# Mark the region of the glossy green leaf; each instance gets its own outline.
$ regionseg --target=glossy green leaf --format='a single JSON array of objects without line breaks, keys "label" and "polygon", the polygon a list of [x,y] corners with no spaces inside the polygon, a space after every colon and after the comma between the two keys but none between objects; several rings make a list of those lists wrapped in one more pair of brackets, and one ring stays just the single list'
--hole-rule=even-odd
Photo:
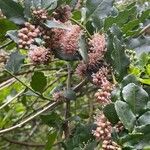
[{"label": "glossy green leaf", "polygon": [[119,25],[117,26],[121,27],[129,21],[129,19],[132,20],[135,18],[136,11],[136,7],[134,6],[128,9],[126,8],[125,10],[118,12],[120,13],[116,16],[110,16],[105,19],[104,24],[104,28],[106,31],[114,24]]},{"label": "glossy green leaf", "polygon": [[0,19],[0,41],[3,41],[7,38],[5,36],[7,31],[9,30],[13,30],[17,29],[17,26],[13,23],[10,21],[6,19]]},{"label": "glossy green leaf", "polygon": [[135,83],[131,83],[129,84],[123,88],[122,94],[123,98],[129,105],[134,114],[138,115],[140,114],[147,109],[147,104],[149,97],[147,93],[143,88],[139,86],[134,84]]},{"label": "glossy green leaf", "polygon": [[133,74],[131,74],[127,75],[127,76],[123,78],[122,83],[121,81],[122,88],[130,83],[135,83],[133,84],[139,85],[139,81],[137,79]]},{"label": "glossy green leaf", "polygon": [[104,113],[107,118],[111,123],[115,125],[116,124],[118,123],[119,119],[115,109],[115,105],[112,103],[107,105],[106,105],[103,110]]},{"label": "glossy green leaf", "polygon": [[10,55],[10,57],[5,67],[7,70],[13,73],[17,73],[21,67],[22,63],[23,64],[25,57],[22,55],[21,55],[19,51],[14,51],[16,52],[12,52]]},{"label": "glossy green leaf", "polygon": [[57,28],[69,30],[69,28],[65,25],[63,23],[59,23],[55,21],[49,20],[47,20],[44,24],[46,27],[51,29],[52,28]]},{"label": "glossy green leaf", "polygon": [[113,64],[115,71],[116,69],[117,76],[120,78],[118,79],[122,79],[127,73],[127,69],[129,65],[129,59],[126,55],[124,49],[125,51],[123,44],[122,46],[122,42],[115,36],[114,35],[114,40],[113,42],[114,46],[114,50],[112,52],[112,59],[113,61],[112,66]]},{"label": "glossy green leaf", "polygon": [[129,130],[130,133],[133,129],[135,124],[136,118],[136,117],[131,110],[129,106],[126,102],[120,101],[116,101],[115,104],[115,108],[118,116],[120,120],[123,124],[126,129]]},{"label": "glossy green leaf", "polygon": [[86,23],[87,23],[87,22],[92,20],[92,23],[95,28],[100,29],[101,29],[101,28],[103,24],[103,19],[112,13],[110,12],[113,11],[113,4],[114,0],[87,0],[86,3],[86,21],[85,19]]},{"label": "glossy green leaf", "polygon": [[88,21],[90,19],[96,17],[99,19],[105,18],[106,16],[110,14],[111,10],[112,10],[113,0],[87,0],[86,3],[87,12],[86,15]]},{"label": "glossy green leaf", "polygon": [[146,125],[150,124],[150,111],[147,111],[147,112],[143,114],[143,115],[139,117],[137,121],[138,123],[138,125],[143,126],[141,125]]},{"label": "glossy green leaf", "polygon": [[6,36],[8,37],[16,43],[18,43],[19,38],[18,40],[18,34],[17,30],[9,30],[8,32],[7,30]]},{"label": "glossy green leaf", "polygon": [[32,88],[36,91],[42,93],[44,90],[47,84],[47,79],[43,72],[34,72],[34,75],[32,77],[31,83],[30,83]]},{"label": "glossy green leaf", "polygon": [[22,6],[18,3],[13,1],[14,0],[0,0],[0,8],[5,16],[11,21],[15,23],[16,24],[23,24],[25,21],[23,11],[24,11]]}]

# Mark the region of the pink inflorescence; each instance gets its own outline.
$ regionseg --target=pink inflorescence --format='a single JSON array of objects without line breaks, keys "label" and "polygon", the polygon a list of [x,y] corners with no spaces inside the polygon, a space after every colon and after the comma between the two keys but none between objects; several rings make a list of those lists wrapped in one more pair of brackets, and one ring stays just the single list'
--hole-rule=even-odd
[{"label": "pink inflorescence", "polygon": [[110,103],[111,103],[111,92],[113,88],[113,85],[105,78],[107,77],[104,77],[101,82],[102,82],[101,87],[102,88],[98,90],[95,94],[96,100],[100,103],[105,106],[106,105]]},{"label": "pink inflorescence", "polygon": [[104,140],[102,143],[102,150],[121,150],[121,146],[120,148],[119,145],[113,141],[111,140]]},{"label": "pink inflorescence", "polygon": [[104,35],[98,34],[100,33],[95,33],[89,41],[90,50],[88,55],[89,57],[89,65],[95,66],[95,65],[99,63],[99,60],[102,60],[104,57],[105,53],[107,49],[106,48],[106,44]]},{"label": "pink inflorescence", "polygon": [[52,38],[53,42],[52,43],[52,47],[55,49],[61,49],[63,53],[70,54],[75,54],[77,52],[78,46],[78,41],[81,33],[81,29],[78,25],[74,25],[70,24],[68,26],[68,30],[58,29],[52,29]]},{"label": "pink inflorescence", "polygon": [[64,35],[61,40],[61,46],[64,53],[71,54],[75,54],[78,48],[78,42],[81,32],[81,28],[77,25],[71,25],[68,31],[67,29]]},{"label": "pink inflorescence", "polygon": [[112,128],[111,124],[107,119],[103,113],[98,114],[95,118],[95,123],[97,126],[96,130],[93,131],[93,135],[99,140],[107,140],[111,139],[111,134]]},{"label": "pink inflorescence", "polygon": [[39,28],[37,28],[33,25],[28,22],[26,22],[25,25],[25,27],[19,30],[18,35],[19,39],[18,44],[19,42],[19,48],[23,48],[28,49],[33,42],[34,42],[34,38],[38,37],[40,33],[40,32]]},{"label": "pink inflorescence", "polygon": [[28,56],[29,54],[29,58],[31,61],[32,62],[35,64],[43,64],[47,63],[50,59],[50,51],[44,47],[40,46],[41,47],[34,46],[32,47],[31,47]]},{"label": "pink inflorescence", "polygon": [[56,18],[55,19],[60,21],[64,23],[68,21],[70,19],[71,15],[72,15],[70,6],[68,5],[64,6],[62,6],[56,9],[54,13],[53,11],[52,17]]},{"label": "pink inflorescence", "polygon": [[80,77],[84,77],[86,73],[87,67],[87,66],[82,60],[78,65],[76,69],[76,74],[80,76]]},{"label": "pink inflorescence", "polygon": [[96,130],[93,131],[93,135],[97,138],[95,139],[102,141],[102,150],[121,150],[121,149],[118,144],[113,141],[111,135],[113,127],[112,127],[111,123],[110,123],[102,112],[100,112],[100,114],[99,112],[95,118],[95,123],[97,126]]},{"label": "pink inflorescence", "polygon": [[33,15],[36,19],[41,21],[42,20],[46,20],[48,18],[48,14],[47,10],[39,8],[35,9],[33,9],[32,13]]},{"label": "pink inflorescence", "polygon": [[98,86],[101,86],[103,79],[107,77],[109,73],[109,71],[107,67],[101,67],[98,72],[97,72],[92,75],[93,81],[94,84]]}]

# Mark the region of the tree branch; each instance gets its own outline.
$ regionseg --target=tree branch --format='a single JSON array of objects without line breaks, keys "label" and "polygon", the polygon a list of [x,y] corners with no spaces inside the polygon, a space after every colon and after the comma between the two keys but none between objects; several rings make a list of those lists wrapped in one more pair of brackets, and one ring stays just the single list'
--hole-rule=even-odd
[{"label": "tree branch", "polygon": [[8,105],[14,100],[21,95],[24,91],[23,89],[22,91],[21,91],[17,94],[11,99],[9,100],[1,106],[0,105],[0,110],[7,106]]},{"label": "tree branch", "polygon": [[11,139],[5,138],[7,137],[2,137],[4,140],[10,143],[24,146],[33,147],[45,147],[45,144],[29,143],[25,142],[17,141]]},{"label": "tree branch", "polygon": [[6,129],[0,130],[0,134],[8,132],[18,128],[20,128],[27,123],[36,117],[40,115],[48,110],[52,110],[53,109],[61,103],[59,102],[52,102],[54,103],[50,103],[48,106],[44,107],[43,108],[43,109],[39,111],[32,116],[28,118],[20,123],[19,123],[16,125]]}]

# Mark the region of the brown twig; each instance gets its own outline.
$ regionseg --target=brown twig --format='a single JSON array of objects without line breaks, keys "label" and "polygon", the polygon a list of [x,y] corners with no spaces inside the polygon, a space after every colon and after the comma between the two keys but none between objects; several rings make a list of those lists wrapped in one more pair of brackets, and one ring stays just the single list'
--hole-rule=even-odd
[{"label": "brown twig", "polygon": [[[70,100],[66,99],[66,104],[65,113],[65,117],[64,130],[65,138],[67,139],[69,137],[70,133],[69,123],[67,119],[70,117]],[[71,67],[69,63],[67,65],[68,71],[67,86],[67,90],[70,90],[71,88]]]}]

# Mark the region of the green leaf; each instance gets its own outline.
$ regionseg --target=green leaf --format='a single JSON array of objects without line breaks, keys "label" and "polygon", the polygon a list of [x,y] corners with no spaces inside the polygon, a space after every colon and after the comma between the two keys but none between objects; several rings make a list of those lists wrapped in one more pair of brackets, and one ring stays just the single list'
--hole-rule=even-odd
[{"label": "green leaf", "polygon": [[45,146],[45,150],[52,150],[52,148],[57,136],[57,131],[55,131],[52,133],[50,132],[48,136],[48,140]]},{"label": "green leaf", "polygon": [[130,133],[120,138],[120,142],[125,146],[129,146],[128,145],[127,143],[132,142],[137,142],[141,139],[143,138],[143,134],[141,133]]},{"label": "green leaf", "polygon": [[42,114],[40,117],[42,121],[42,123],[47,125],[51,127],[53,127],[57,129],[60,125],[60,124],[62,121],[61,117],[59,116],[61,115],[56,114],[58,113],[52,112],[47,114]]},{"label": "green leaf", "polygon": [[24,11],[22,6],[18,3],[17,3],[12,0],[0,0],[0,8],[5,16],[11,21],[15,23],[16,24],[24,24],[25,22],[23,11]]},{"label": "green leaf", "polygon": [[122,83],[121,81],[122,88],[129,84],[129,83],[133,83],[137,85],[139,85],[139,83],[137,79],[133,74],[131,74],[127,75],[127,76],[123,78]]},{"label": "green leaf", "polygon": [[95,17],[101,19],[105,18],[106,16],[110,14],[111,10],[114,10],[112,9],[113,1],[114,0],[87,0],[86,3],[87,12],[86,14],[87,20],[88,20]]},{"label": "green leaf", "polygon": [[12,52],[10,55],[10,57],[5,67],[7,70],[15,74],[16,73],[18,72],[21,67],[22,63],[23,64],[25,56],[24,58],[23,54],[22,56],[19,51],[14,51],[16,52]]},{"label": "green leaf", "polygon": [[18,29],[17,28],[17,26],[13,23],[10,21],[6,19],[0,19],[0,41],[3,41],[7,38],[5,36],[7,31],[10,30]]},{"label": "green leaf", "polygon": [[150,79],[146,79],[138,78],[139,81],[144,84],[150,85]]},{"label": "green leaf", "polygon": [[143,52],[148,53],[150,49],[150,38],[147,36],[141,36],[137,38],[131,38],[128,42],[128,46],[129,44],[128,48],[130,49],[134,49],[137,53],[139,55],[143,53]]},{"label": "green leaf", "polygon": [[88,61],[88,49],[85,37],[84,35],[81,35],[79,41],[79,52],[82,57],[84,62],[87,63]]},{"label": "green leaf", "polygon": [[135,4],[134,6],[128,9],[126,8],[125,10],[118,12],[120,13],[116,16],[111,16],[106,18],[104,22],[104,28],[106,32],[113,24],[119,25],[117,26],[121,27],[129,21],[129,19],[131,20],[135,19],[136,13],[136,9]]},{"label": "green leaf", "polygon": [[48,20],[44,23],[43,23],[46,27],[51,29],[52,28],[57,28],[69,30],[67,26],[62,23],[59,23],[55,21],[49,20]]},{"label": "green leaf", "polygon": [[31,84],[30,82],[32,88],[36,91],[42,93],[44,90],[47,84],[47,79],[44,74],[43,72],[37,72],[39,71],[33,73],[35,74],[32,76]]},{"label": "green leaf", "polygon": [[150,111],[148,111],[141,116],[140,117],[137,121],[138,123],[138,125],[143,126],[141,125],[146,125],[150,124]]},{"label": "green leaf", "polygon": [[136,119],[136,117],[131,110],[128,104],[122,101],[116,101],[115,104],[115,108],[118,116],[121,122],[122,122],[124,126],[127,130],[132,131],[134,127]]},{"label": "green leaf", "polygon": [[99,30],[102,26],[103,22],[102,20],[106,17],[111,14],[111,11],[113,11],[113,4],[114,0],[87,0],[86,3],[86,24],[87,22],[92,20],[92,22],[96,28],[97,27]]},{"label": "green leaf", "polygon": [[104,114],[109,121],[113,124],[114,124],[114,125],[118,123],[119,119],[115,109],[115,107],[114,103],[112,103],[107,105],[106,105],[103,110]]},{"label": "green leaf", "polygon": [[147,105],[149,97],[147,93],[144,89],[139,86],[138,86],[133,83],[131,83],[129,84],[123,88],[122,94],[123,98],[129,105],[134,114],[138,115],[140,114],[147,109]]},{"label": "green leaf", "polygon": [[75,100],[76,98],[76,93],[71,89],[69,89],[64,92],[64,97],[69,100]]},{"label": "green leaf", "polygon": [[116,71],[117,75],[119,78],[120,79],[121,79],[127,74],[127,70],[129,65],[129,58],[126,56],[124,46],[123,46],[121,41],[115,36],[114,37],[113,43],[114,45],[114,49],[112,53],[112,60],[113,60],[112,64],[114,68]]},{"label": "green leaf", "polygon": [[18,43],[19,38],[18,40],[18,34],[17,30],[9,30],[8,32],[7,30],[6,36],[8,37],[16,43]]},{"label": "green leaf", "polygon": [[150,131],[149,133],[150,125],[150,124],[146,125],[145,125],[138,127],[136,127],[134,132],[144,133],[143,134],[143,138],[142,139],[138,141],[139,142],[134,145],[135,149],[143,149],[145,147],[150,146],[150,139],[149,141],[150,137]]}]

